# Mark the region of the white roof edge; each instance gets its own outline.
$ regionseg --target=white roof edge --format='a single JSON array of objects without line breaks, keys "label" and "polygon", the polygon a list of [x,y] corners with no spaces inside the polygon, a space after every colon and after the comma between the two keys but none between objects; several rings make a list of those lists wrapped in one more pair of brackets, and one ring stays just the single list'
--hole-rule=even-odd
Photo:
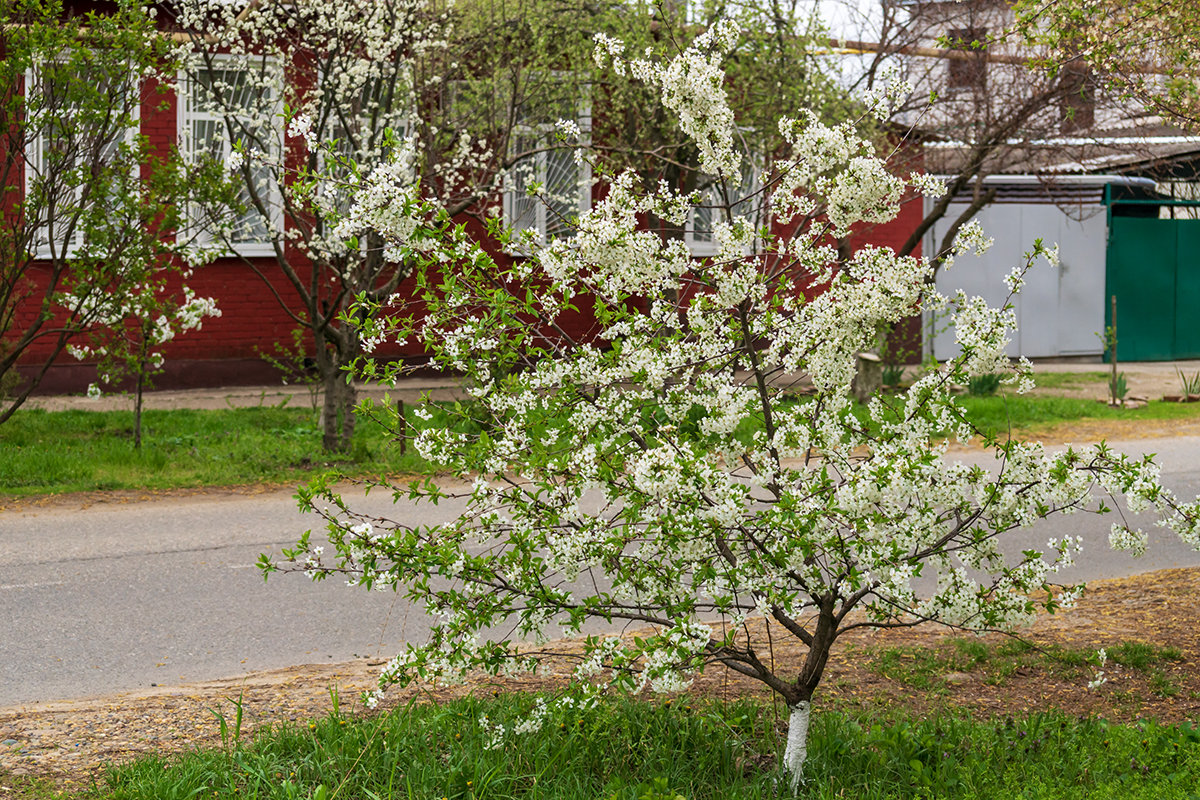
[{"label": "white roof edge", "polygon": [[[1036,185],[1070,184],[1088,186],[1120,185],[1154,187],[1156,182],[1149,178],[1118,175],[1054,175],[1016,174],[1012,175],[1002,174],[996,174],[983,177],[983,184]],[[943,175],[934,175],[938,179],[946,182],[957,176]]]},{"label": "white roof edge", "polygon": [[[1035,139],[1009,139],[1004,143],[1009,146],[1103,146],[1193,144],[1200,145],[1200,137],[1184,135],[1165,135],[1159,136],[1068,137]],[[925,142],[924,146],[931,149],[961,148],[971,146],[967,142],[955,140]]]}]

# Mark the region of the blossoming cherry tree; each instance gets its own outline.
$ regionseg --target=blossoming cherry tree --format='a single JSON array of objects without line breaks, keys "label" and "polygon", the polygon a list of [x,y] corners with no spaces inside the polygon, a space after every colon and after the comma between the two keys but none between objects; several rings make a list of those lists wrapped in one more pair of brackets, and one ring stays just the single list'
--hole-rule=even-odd
[{"label": "blossoming cherry tree", "polygon": [[[1079,590],[1052,583],[1081,544],[1067,536],[1013,555],[1002,546],[1006,533],[1059,513],[1095,508],[1092,490],[1124,494],[1131,506],[1152,506],[1187,542],[1197,544],[1197,503],[1182,503],[1161,487],[1154,464],[1097,447],[1051,453],[1037,443],[985,440],[996,456],[996,471],[947,460],[949,443],[977,436],[950,389],[973,375],[1004,371],[1022,390],[1031,385],[1028,363],[1011,364],[1004,351],[1015,316],[975,298],[938,296],[926,260],[867,245],[842,260],[831,242],[858,223],[891,220],[908,184],[929,192],[933,181],[894,175],[852,124],[830,126],[804,113],[778,121],[791,153],[758,182],[773,225],[759,230],[728,208],[713,226],[716,254],[697,261],[682,245],[638,226],[649,214],[681,225],[695,199],[666,186],[642,186],[631,172],[612,175],[601,200],[572,220],[572,238],[526,244],[530,257],[502,265],[395,179],[402,169],[367,179],[351,216],[390,244],[426,258],[425,315],[407,319],[374,314],[362,338],[416,337],[428,347],[435,367],[469,376],[469,402],[422,407],[411,427],[386,408],[372,412],[465,484],[417,482],[395,494],[422,502],[464,495],[467,510],[453,522],[427,526],[363,515],[320,481],[301,492],[302,505],[328,518],[328,556],[306,535],[286,556],[317,579],[335,573],[364,588],[401,588],[436,620],[427,642],[411,644],[382,670],[380,686],[536,665],[519,642],[579,633],[589,618],[642,630],[639,636],[587,637],[575,675],[586,693],[611,688],[679,692],[699,669],[716,664],[761,681],[781,696],[791,711],[784,763],[794,790],[802,777],[810,709],[833,646],[846,631],[934,622],[970,629],[1009,629],[1076,600]],[[627,57],[620,41],[597,37],[598,67],[629,71],[660,91],[662,103],[699,150],[703,171],[736,182],[741,162],[720,62],[739,42],[736,27],[721,24],[671,58]],[[893,397],[876,397],[860,410],[848,396],[857,358],[880,329],[922,308],[945,311],[953,320],[962,354]],[[568,342],[561,321],[586,305],[602,328],[592,343]],[[797,638],[808,650],[797,663],[770,659],[770,640],[781,635]],[[864,98],[864,107],[883,115],[901,88]],[[1014,289],[1044,249],[1039,243],[1010,278]],[[1118,529],[1113,544],[1137,547],[1142,535]],[[395,376],[400,367],[366,363],[372,375]],[[959,245],[977,246],[978,231],[971,228]]]}]

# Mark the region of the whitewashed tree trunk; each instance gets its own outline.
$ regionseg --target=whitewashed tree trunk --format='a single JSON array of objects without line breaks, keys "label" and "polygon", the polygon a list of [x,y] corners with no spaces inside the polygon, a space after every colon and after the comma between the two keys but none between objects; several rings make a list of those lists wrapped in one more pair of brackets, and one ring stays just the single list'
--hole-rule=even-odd
[{"label": "whitewashed tree trunk", "polygon": [[799,701],[790,708],[787,742],[783,759],[783,764],[792,794],[796,794],[803,779],[803,766],[807,756],[807,736],[810,719],[810,701]]}]

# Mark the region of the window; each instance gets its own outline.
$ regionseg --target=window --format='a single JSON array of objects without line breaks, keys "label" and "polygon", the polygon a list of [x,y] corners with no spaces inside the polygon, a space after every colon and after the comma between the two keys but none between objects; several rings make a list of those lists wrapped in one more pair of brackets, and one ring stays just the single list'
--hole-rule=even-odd
[{"label": "window", "polygon": [[987,30],[983,28],[965,28],[948,30],[947,38],[951,52],[948,61],[948,87],[952,89],[986,89],[987,67]]},{"label": "window", "polygon": [[1061,132],[1068,133],[1091,128],[1095,121],[1096,83],[1095,76],[1082,65],[1070,64],[1063,68],[1060,77],[1060,85],[1062,90],[1061,109]]},{"label": "window", "polygon": [[322,70],[317,76],[320,99],[312,110],[314,117],[312,134],[320,144],[316,165],[321,175],[317,187],[318,194],[334,198],[332,207],[342,214],[348,213],[353,201],[353,193],[349,191],[352,175],[349,166],[351,161],[365,174],[378,165],[387,163],[401,143],[409,137],[412,129],[411,96],[407,89],[413,82],[411,69],[406,68],[381,77],[368,77],[352,83],[350,78],[335,79]]},{"label": "window", "polygon": [[[517,235],[531,230],[536,240],[543,242],[572,235],[571,219],[590,207],[591,171],[587,162],[577,163],[573,148],[559,141],[553,123],[529,124],[523,121],[533,116],[518,109],[518,124],[511,130],[509,150],[511,154],[527,154],[514,164],[507,178],[504,199],[504,223]],[[590,131],[590,113],[583,103],[566,102],[561,109],[563,118],[575,118],[585,139]]]},{"label": "window", "polygon": [[83,247],[98,214],[103,215],[109,206],[104,200],[129,187],[120,185],[137,179],[137,160],[128,161],[128,175],[114,169],[121,157],[122,144],[132,148],[136,141],[140,99],[129,73],[122,68],[118,75],[95,65],[84,69],[80,63],[48,62],[26,72],[25,79],[27,112],[25,167],[25,207],[39,216],[33,250],[37,258],[57,258],[71,255]]},{"label": "window", "polygon": [[738,182],[708,178],[706,188],[702,190],[702,202],[691,210],[684,239],[693,255],[713,255],[719,250],[714,234],[714,223],[727,220],[726,208],[732,217],[741,217],[756,229],[762,225],[760,187],[757,168],[750,159],[744,159]]},{"label": "window", "polygon": [[[182,149],[190,162],[208,157],[221,164],[228,164],[238,142],[247,151],[258,151],[270,158],[280,151],[280,114],[279,95],[280,71],[272,63],[226,56],[210,56],[206,63],[197,67],[181,80],[182,91],[179,106]],[[236,253],[243,255],[273,254],[272,233],[280,229],[281,201],[271,166],[252,156],[245,166],[234,171],[234,180],[239,180],[238,203],[242,208],[221,221],[227,242]],[[213,236],[197,235],[200,242],[213,242]],[[264,207],[256,206],[250,188]],[[192,209],[193,219],[199,216],[199,209]]]}]

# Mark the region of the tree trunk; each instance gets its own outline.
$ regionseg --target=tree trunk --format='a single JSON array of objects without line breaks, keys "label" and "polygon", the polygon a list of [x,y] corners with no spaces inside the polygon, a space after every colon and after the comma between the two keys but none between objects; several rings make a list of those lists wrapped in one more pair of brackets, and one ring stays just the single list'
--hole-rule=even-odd
[{"label": "tree trunk", "polygon": [[135,449],[140,449],[142,441],[142,418],[143,396],[144,384],[143,365],[139,365],[139,371],[136,379],[135,400],[134,439],[134,443]]},{"label": "tree trunk", "polygon": [[354,427],[354,409],[356,392],[353,385],[347,383],[347,376],[335,362],[323,375],[324,397],[322,416],[323,449],[327,452],[343,452],[349,449]]},{"label": "tree trunk", "polygon": [[806,700],[800,700],[790,707],[787,741],[783,759],[783,766],[788,778],[789,787],[794,796],[803,780],[803,766],[807,756],[807,736],[809,727],[811,702]]},{"label": "tree trunk", "polygon": [[355,410],[357,393],[349,373],[343,369],[340,360],[331,356],[325,363],[319,365],[322,379],[324,399],[321,420],[323,449],[327,452],[347,452],[350,448],[356,422]]},{"label": "tree trunk", "polygon": [[341,449],[346,451],[350,450],[357,417],[355,410],[357,403],[357,397],[356,388],[351,380],[346,380],[342,387],[343,391],[342,408],[343,414],[341,432]]},{"label": "tree trunk", "polygon": [[324,391],[324,401],[321,421],[323,449],[327,452],[344,452],[349,451],[356,421],[355,409],[356,395],[352,370],[347,369],[361,353],[356,331],[350,325],[340,328],[312,328],[315,340],[317,365]]}]

